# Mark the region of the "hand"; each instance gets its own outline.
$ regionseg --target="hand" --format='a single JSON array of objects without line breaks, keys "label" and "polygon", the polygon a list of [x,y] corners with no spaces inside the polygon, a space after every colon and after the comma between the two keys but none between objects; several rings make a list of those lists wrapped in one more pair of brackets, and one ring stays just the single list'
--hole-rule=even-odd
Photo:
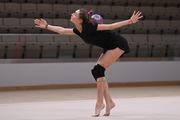
[{"label": "hand", "polygon": [[134,11],[133,14],[130,19],[130,23],[135,23],[139,21],[139,19],[140,19],[144,16],[141,16],[141,12],[139,11],[135,12],[137,11]]},{"label": "hand", "polygon": [[48,25],[46,21],[47,20],[41,19],[35,19],[34,22],[36,25],[35,26],[39,28],[47,28],[47,24]]}]

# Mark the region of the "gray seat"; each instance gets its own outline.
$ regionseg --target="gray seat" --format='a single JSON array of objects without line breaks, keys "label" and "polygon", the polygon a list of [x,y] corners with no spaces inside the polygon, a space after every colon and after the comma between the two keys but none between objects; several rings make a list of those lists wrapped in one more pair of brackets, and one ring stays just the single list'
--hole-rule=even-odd
[{"label": "gray seat", "polygon": [[148,35],[148,42],[151,42],[149,43],[154,42],[162,42],[162,40],[161,36],[157,35],[159,36],[154,35],[150,35],[149,37]]},{"label": "gray seat", "polygon": [[141,6],[138,8],[140,9],[138,10],[143,12],[143,14],[146,13],[152,13],[152,7],[150,6]]},{"label": "gray seat", "polygon": [[99,58],[102,53],[103,53],[103,49],[99,47],[95,46],[92,46],[91,51],[91,58]]},{"label": "gray seat", "polygon": [[0,26],[3,26],[3,20],[4,19],[0,18]]},{"label": "gray seat", "polygon": [[53,19],[58,17],[58,13],[55,11],[42,11],[42,18],[49,18]]},{"label": "gray seat", "polygon": [[127,1],[125,0],[115,0],[113,1],[115,5],[119,5],[122,6],[127,5]]},{"label": "gray seat", "polygon": [[17,42],[8,42],[7,45],[6,57],[7,59],[11,59],[12,57],[12,59],[17,58],[22,58],[23,56],[23,49],[24,51],[23,47],[23,43]]},{"label": "gray seat", "polygon": [[153,6],[160,6],[164,7],[165,5],[165,4],[164,0],[153,0]]},{"label": "gray seat", "polygon": [[5,10],[4,5],[4,3],[0,3],[0,10],[4,11]]},{"label": "gray seat", "polygon": [[153,9],[153,13],[165,13],[166,11],[165,7],[159,6],[155,6],[151,9]]},{"label": "gray seat", "polygon": [[71,15],[72,12],[64,11],[57,11],[57,18],[59,18],[70,19]]},{"label": "gray seat", "polygon": [[5,52],[6,48],[5,47],[5,43],[4,42],[0,42],[0,59],[6,58],[5,57]]},{"label": "gray seat", "polygon": [[146,27],[157,27],[157,24],[155,20],[144,20],[143,22],[143,26]]},{"label": "gray seat", "polygon": [[146,35],[142,35],[138,36],[132,36],[133,42],[148,42],[147,37]]},{"label": "gray seat", "polygon": [[141,6],[152,6],[153,5],[151,0],[139,0]]},{"label": "gray seat", "polygon": [[60,42],[59,56],[57,57],[62,58],[74,58],[75,56],[74,57],[75,53],[75,44],[68,42]]},{"label": "gray seat", "polygon": [[42,33],[42,30],[39,28],[32,26],[26,26],[25,28],[25,32],[31,34],[38,34]]},{"label": "gray seat", "polygon": [[15,10],[16,11],[20,11],[21,9],[20,3],[5,3],[4,6],[5,6],[5,10],[14,11]]},{"label": "gray seat", "polygon": [[39,59],[40,58],[41,48],[41,47],[40,43],[36,42],[27,42],[25,45],[25,49],[24,58],[31,58],[36,59],[34,58]]},{"label": "gray seat", "polygon": [[26,18],[41,18],[42,17],[41,13],[42,15],[41,11],[26,11],[26,16],[25,14]]},{"label": "gray seat", "polygon": [[149,57],[149,47],[148,42],[138,42],[138,48],[137,53],[137,57]]},{"label": "gray seat", "polygon": [[4,26],[20,26],[20,23],[19,18],[3,18],[4,22]]},{"label": "gray seat", "polygon": [[164,0],[164,2],[165,2],[167,6],[172,6],[176,7],[180,4],[179,1],[180,0]]},{"label": "gray seat", "polygon": [[[144,13],[143,14],[143,18],[141,19],[150,20],[157,20],[158,18],[158,13],[146,12]],[[163,13],[162,12],[162,14],[163,14]]]},{"label": "gray seat", "polygon": [[121,13],[125,13],[125,7],[123,6],[114,5],[116,6],[111,6],[112,12],[113,13],[117,13],[117,14]]},{"label": "gray seat", "polygon": [[19,36],[17,35],[9,35],[5,36],[2,36],[2,42],[6,43],[7,44],[9,42],[13,43],[17,43],[21,41],[19,41]]},{"label": "gray seat", "polygon": [[125,8],[125,12],[128,13],[133,14],[134,11],[138,11],[139,7],[138,9],[138,6],[126,6]]},{"label": "gray seat", "polygon": [[180,16],[180,14],[178,13],[171,13],[171,20],[179,20]]},{"label": "gray seat", "polygon": [[169,13],[158,13],[157,15],[157,19],[160,20],[170,20],[171,18],[171,14]]},{"label": "gray seat", "polygon": [[150,32],[148,30],[150,29],[143,27],[134,27],[133,32],[133,34],[148,34]]},{"label": "gray seat", "polygon": [[46,42],[51,42],[49,43],[54,42],[53,36],[47,35],[49,36],[37,36],[37,42],[41,43]]},{"label": "gray seat", "polygon": [[172,20],[171,22],[170,20],[171,27],[180,27],[180,21],[178,20]]},{"label": "gray seat", "polygon": [[37,11],[37,5],[33,3],[22,3],[21,6],[22,11]]},{"label": "gray seat", "polygon": [[8,18],[9,16],[9,11],[4,10],[0,10],[0,14],[1,18]]},{"label": "gray seat", "polygon": [[83,42],[77,42],[76,45],[75,58],[89,58],[90,56],[90,46],[86,44]]},{"label": "gray seat", "polygon": [[111,7],[107,5],[99,5],[101,6],[97,6],[97,11],[99,14],[104,13],[111,13]]},{"label": "gray seat", "polygon": [[167,57],[180,57],[180,42],[170,42],[166,45],[168,45]]},{"label": "gray seat", "polygon": [[68,9],[67,5],[63,4],[53,4],[53,11],[58,11],[56,12],[61,11],[68,11]]},{"label": "gray seat", "polygon": [[125,26],[120,28],[119,27],[118,32],[121,34],[133,34],[134,29],[132,27],[128,27]]},{"label": "gray seat", "polygon": [[21,34],[25,33],[25,31],[24,27],[20,26],[9,26],[8,28],[8,32],[12,34],[16,34],[17,33]]},{"label": "gray seat", "polygon": [[15,18],[24,18],[26,14],[25,11],[10,11],[9,14],[10,17]]},{"label": "gray seat", "polygon": [[43,42],[42,45],[42,58],[57,58],[58,46],[58,44],[54,42]]},{"label": "gray seat", "polygon": [[52,11],[53,9],[53,8],[52,4],[49,4],[45,3],[43,4],[37,4],[37,10],[40,11]]},{"label": "gray seat", "polygon": [[69,43],[70,41],[70,36],[66,35],[57,35],[59,36],[54,36],[54,42],[56,42],[60,44],[61,42],[65,42]]},{"label": "gray seat", "polygon": [[26,36],[20,36],[19,40],[20,38],[20,42],[23,42],[25,44],[26,43],[30,43],[37,42],[37,35],[28,35],[30,36],[24,35]]},{"label": "gray seat", "polygon": [[178,15],[179,11],[178,7],[166,7],[166,13],[177,13]]},{"label": "gray seat", "polygon": [[69,20],[67,19],[62,19],[58,18],[60,19],[53,19],[53,25],[57,26],[68,27],[69,25]]},{"label": "gray seat", "polygon": [[0,26],[0,33],[8,33],[8,27],[4,26]]},{"label": "gray seat", "polygon": [[157,27],[161,28],[166,27],[170,27],[170,21],[168,20],[158,20],[157,23]]},{"label": "gray seat", "polygon": [[20,21],[20,25],[25,27],[28,26],[35,26],[34,21],[34,19],[30,18],[21,18]]},{"label": "gray seat", "polygon": [[166,27],[162,29],[163,34],[178,34],[177,31],[177,29],[172,27]]},{"label": "gray seat", "polygon": [[149,44],[150,52],[150,56],[153,57],[165,57],[166,55],[166,50],[167,46],[166,43],[162,42],[150,42]]}]

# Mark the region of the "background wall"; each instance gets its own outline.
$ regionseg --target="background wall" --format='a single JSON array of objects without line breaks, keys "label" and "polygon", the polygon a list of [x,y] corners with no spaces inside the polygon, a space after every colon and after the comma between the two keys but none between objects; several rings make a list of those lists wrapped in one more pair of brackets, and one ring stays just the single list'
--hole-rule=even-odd
[{"label": "background wall", "polygon": [[[91,74],[90,70],[94,67],[94,62],[70,62],[66,63],[62,62],[63,63],[32,63],[10,64],[0,64],[0,87],[7,86],[17,86],[40,85],[63,84],[68,84],[95,83],[94,79]],[[180,81],[180,61],[143,61],[133,62],[121,61],[113,64],[106,72],[107,79],[109,83],[118,82],[139,82],[160,81]]]}]

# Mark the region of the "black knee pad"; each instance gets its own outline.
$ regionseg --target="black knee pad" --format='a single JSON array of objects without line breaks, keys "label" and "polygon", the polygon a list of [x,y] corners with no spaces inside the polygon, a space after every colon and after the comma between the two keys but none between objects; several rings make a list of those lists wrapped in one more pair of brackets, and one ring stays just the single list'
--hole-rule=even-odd
[{"label": "black knee pad", "polygon": [[92,74],[95,80],[97,81],[97,78],[104,77],[105,77],[105,71],[106,69],[102,66],[98,64],[95,66],[94,67],[91,71]]}]

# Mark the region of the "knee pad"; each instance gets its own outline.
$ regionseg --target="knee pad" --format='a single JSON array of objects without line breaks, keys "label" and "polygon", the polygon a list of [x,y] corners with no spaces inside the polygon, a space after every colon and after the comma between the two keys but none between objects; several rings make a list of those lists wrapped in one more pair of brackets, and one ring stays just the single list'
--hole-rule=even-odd
[{"label": "knee pad", "polygon": [[97,78],[105,77],[105,71],[106,69],[102,66],[98,64],[95,66],[94,67],[91,71],[92,74],[95,80],[97,81]]}]

